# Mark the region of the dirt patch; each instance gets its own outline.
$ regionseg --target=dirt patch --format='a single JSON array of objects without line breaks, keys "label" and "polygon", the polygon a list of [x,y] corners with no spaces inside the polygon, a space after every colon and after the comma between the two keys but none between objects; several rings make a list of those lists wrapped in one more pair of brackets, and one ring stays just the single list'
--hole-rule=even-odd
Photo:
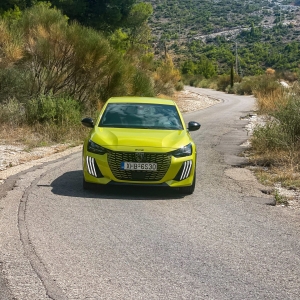
[{"label": "dirt patch", "polygon": [[52,154],[66,150],[69,146],[65,144],[56,145],[47,147],[39,147],[28,150],[25,145],[0,145],[0,171],[6,170],[7,168],[16,166],[20,164],[23,164],[29,161],[36,160],[43,157],[48,156]]},{"label": "dirt patch", "polygon": [[217,99],[193,92],[186,90],[183,91],[178,93],[177,93],[175,97],[175,100],[181,112],[186,113],[186,112],[190,112],[198,110],[203,109],[221,102],[221,100]]}]

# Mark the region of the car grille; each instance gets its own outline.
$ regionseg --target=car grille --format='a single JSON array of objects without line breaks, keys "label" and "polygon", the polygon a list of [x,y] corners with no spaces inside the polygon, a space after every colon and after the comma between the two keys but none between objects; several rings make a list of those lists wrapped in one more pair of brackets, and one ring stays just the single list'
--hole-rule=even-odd
[{"label": "car grille", "polygon": [[138,162],[135,155],[135,152],[116,152],[110,151],[108,154],[108,163],[111,170],[113,174],[116,178],[120,180],[137,181],[160,181],[165,175],[170,165],[171,161],[171,155],[166,153],[144,153],[143,162],[152,163],[157,163],[157,171],[146,171],[142,170],[138,171],[128,170],[121,170],[121,162]]}]

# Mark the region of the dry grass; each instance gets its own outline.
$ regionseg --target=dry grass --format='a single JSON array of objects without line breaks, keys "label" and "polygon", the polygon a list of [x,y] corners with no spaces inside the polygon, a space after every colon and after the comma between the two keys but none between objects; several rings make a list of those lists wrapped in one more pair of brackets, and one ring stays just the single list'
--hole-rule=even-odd
[{"label": "dry grass", "polygon": [[300,174],[298,173],[291,172],[291,170],[287,170],[283,168],[274,168],[276,167],[268,169],[258,168],[254,171],[254,172],[256,176],[261,183],[265,185],[271,186],[279,182],[280,182],[283,187],[289,187],[300,188]]},{"label": "dry grass", "polygon": [[161,94],[157,95],[157,98],[163,99],[176,100],[178,97],[179,92],[175,92],[173,96],[165,95],[166,94]]},{"label": "dry grass", "polygon": [[259,91],[255,93],[255,97],[257,98],[257,107],[261,114],[273,112],[279,108],[277,107],[282,107],[287,104],[288,99],[285,95],[287,94],[283,88],[279,88],[275,90],[270,92],[269,94],[265,94],[264,92],[259,92]]},{"label": "dry grass", "polygon": [[28,126],[16,127],[5,124],[1,124],[0,131],[0,142],[4,144],[25,144],[30,140],[35,140],[39,139],[39,138],[36,133],[33,132],[32,128]]},{"label": "dry grass", "polygon": [[253,164],[262,166],[267,167],[273,166],[276,167],[283,167],[283,168],[291,170],[293,172],[299,172],[300,170],[300,153],[298,149],[298,148],[294,149],[285,150],[281,149],[278,150],[274,149],[275,150],[268,149],[264,149],[264,151],[255,152],[251,154],[250,159],[250,160]]},{"label": "dry grass", "polygon": [[264,185],[272,186],[275,184],[280,182],[283,187],[289,187],[300,188],[300,164],[300,155],[299,151],[287,152],[289,151],[268,151],[258,154],[252,155],[250,158],[250,163],[255,166],[254,172],[259,181]]},{"label": "dry grass", "polygon": [[50,146],[59,143],[67,143],[75,146],[81,144],[83,140],[87,133],[87,129],[80,125],[72,127],[59,127],[51,125],[36,125],[32,127],[26,125],[19,127],[14,127],[2,124],[0,128],[0,144],[25,145],[28,150],[34,148],[44,146]]},{"label": "dry grass", "polygon": [[[280,88],[273,90],[268,93],[263,90],[255,94],[257,101],[257,105],[260,113],[273,116],[277,120],[275,124],[278,125],[277,130],[272,130],[276,128],[264,126],[257,134],[254,131],[254,136],[252,154],[250,158],[250,162],[257,167],[255,172],[258,178],[263,184],[270,185],[280,182],[282,186],[300,188],[300,149],[298,131],[298,106],[300,94],[296,86],[292,89],[286,89]],[[291,107],[291,99],[294,99],[294,105]],[[269,121],[273,121],[271,117]]]},{"label": "dry grass", "polygon": [[258,179],[262,184],[267,185],[273,185],[276,183],[281,182],[282,186],[287,187],[293,187],[300,188],[300,152],[297,147],[295,150],[290,148],[289,150],[275,149],[274,150],[266,149],[262,152],[252,152],[249,158],[251,164],[255,166],[255,173]]}]

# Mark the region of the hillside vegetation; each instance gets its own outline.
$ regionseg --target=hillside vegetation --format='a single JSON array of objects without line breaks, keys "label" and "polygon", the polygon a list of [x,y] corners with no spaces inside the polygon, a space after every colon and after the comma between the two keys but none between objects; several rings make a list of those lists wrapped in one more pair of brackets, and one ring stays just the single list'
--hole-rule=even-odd
[{"label": "hillside vegetation", "polygon": [[196,0],[183,1],[175,0],[150,1],[154,8],[154,13],[150,23],[155,37],[154,42],[156,49],[156,54],[162,53],[162,49],[166,45],[168,49],[173,55],[177,65],[182,67],[182,73],[190,75],[200,75],[208,79],[217,74],[230,73],[231,64],[234,64],[235,71],[238,75],[243,76],[263,74],[268,67],[297,74],[299,70],[300,12],[299,3],[291,1],[265,0],[242,1],[236,0],[224,0],[220,1]]},{"label": "hillside vegetation", "polygon": [[127,95],[154,96],[161,93],[171,96],[180,78],[179,72],[175,68],[171,59],[167,54],[161,61],[154,58],[148,39],[150,32],[147,21],[153,11],[151,5],[143,3],[132,4],[128,14],[135,19],[127,21],[126,32],[119,28],[113,31],[100,31],[70,20],[59,10],[46,3],[41,2],[21,11],[18,7],[4,12],[0,22],[0,124],[9,128],[21,126],[28,126],[40,133],[49,141],[62,141],[76,138],[81,139],[80,134],[74,134],[74,130],[80,133],[81,129],[79,121],[82,115],[94,115],[107,99],[113,96]]}]

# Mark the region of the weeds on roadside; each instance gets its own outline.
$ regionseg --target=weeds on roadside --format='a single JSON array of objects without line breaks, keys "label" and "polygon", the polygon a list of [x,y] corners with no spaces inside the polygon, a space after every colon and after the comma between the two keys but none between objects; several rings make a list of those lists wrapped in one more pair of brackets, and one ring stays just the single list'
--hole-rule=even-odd
[{"label": "weeds on roadside", "polygon": [[263,113],[269,114],[279,110],[281,108],[288,104],[288,95],[284,88],[277,85],[277,87],[267,93],[265,91],[257,90],[254,93],[257,100],[257,108],[261,114],[265,114]]},{"label": "weeds on roadside", "polygon": [[300,188],[300,174],[297,172],[292,172],[292,170],[281,167],[272,166],[272,167],[267,168],[263,168],[259,167],[254,170],[254,172],[256,176],[262,184],[271,186],[279,182],[280,182],[282,186],[286,188],[291,187],[296,188]]},{"label": "weeds on roadside", "polygon": [[18,126],[24,123],[25,119],[25,115],[24,106],[18,101],[14,98],[10,98],[8,99],[2,103],[0,103],[0,124],[6,124],[10,126]]},{"label": "weeds on roadside", "polygon": [[286,186],[293,186],[300,187],[300,100],[300,87],[295,85],[294,88],[286,89],[277,89],[271,90],[269,94],[265,93],[257,93],[258,105],[261,113],[267,114],[269,117],[265,125],[255,128],[252,139],[252,149],[254,154],[250,159],[255,165],[266,166],[272,170],[272,177],[269,173],[264,174],[270,183],[281,182]]},{"label": "weeds on roadside", "polygon": [[48,124],[38,124],[38,123],[33,126],[24,125],[20,127],[10,126],[5,124],[0,126],[0,143],[11,144],[24,144],[28,150],[37,147],[49,146],[54,144],[61,143],[66,143],[72,145],[77,145],[81,144],[84,138],[86,137],[88,128],[83,127],[80,123],[79,119],[77,125],[61,127],[54,124],[46,123]]},{"label": "weeds on roadside", "polygon": [[277,205],[281,205],[288,206],[288,204],[289,206],[288,201],[286,197],[282,195],[276,190],[274,194],[274,197]]},{"label": "weeds on roadside", "polygon": [[78,102],[70,98],[56,97],[50,95],[33,98],[23,105],[13,98],[1,104],[0,105],[0,140],[9,142],[13,136],[15,142],[24,144],[29,148],[50,145],[54,143],[71,142],[75,144],[81,143],[87,131],[81,126],[80,122],[82,114],[81,109]]}]

